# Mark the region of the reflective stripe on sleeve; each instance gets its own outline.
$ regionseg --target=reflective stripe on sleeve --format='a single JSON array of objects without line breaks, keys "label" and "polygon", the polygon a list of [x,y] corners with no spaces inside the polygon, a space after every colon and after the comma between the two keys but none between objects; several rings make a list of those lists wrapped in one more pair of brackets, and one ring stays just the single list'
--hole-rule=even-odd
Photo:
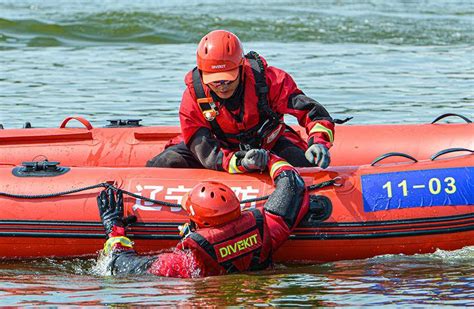
[{"label": "reflective stripe on sleeve", "polygon": [[237,165],[237,158],[235,154],[231,157],[229,164],[228,173],[233,174],[239,173],[243,173],[243,171],[241,171]]},{"label": "reflective stripe on sleeve", "polygon": [[319,123],[318,123],[310,130],[309,135],[310,135],[317,132],[326,133],[329,139],[329,143],[330,141],[332,143],[334,140],[333,131],[328,128],[327,128]]},{"label": "reflective stripe on sleeve", "polygon": [[287,162],[283,160],[282,161],[278,161],[272,164],[270,171],[270,175],[273,180],[274,176],[274,175],[277,170],[282,167],[287,166],[292,167],[292,165]]}]

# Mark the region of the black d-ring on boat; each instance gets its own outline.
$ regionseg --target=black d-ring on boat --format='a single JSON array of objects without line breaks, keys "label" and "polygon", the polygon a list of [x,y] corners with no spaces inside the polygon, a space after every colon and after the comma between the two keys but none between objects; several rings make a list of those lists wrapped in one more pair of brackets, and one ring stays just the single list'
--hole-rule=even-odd
[{"label": "black d-ring on boat", "polygon": [[430,123],[433,124],[434,124],[440,120],[444,119],[445,118],[453,116],[458,117],[466,121],[466,123],[472,123],[472,121],[468,118],[462,115],[454,113],[447,113],[439,116]]},{"label": "black d-ring on boat", "polygon": [[446,154],[456,152],[469,152],[474,153],[474,150],[469,149],[465,148],[449,148],[440,151],[432,155],[430,159],[433,161],[439,157]]},{"label": "black d-ring on boat", "polygon": [[387,158],[392,157],[402,157],[407,158],[415,162],[415,163],[419,161],[418,160],[411,156],[407,154],[398,152],[391,152],[381,155],[374,160],[373,161],[371,164],[371,166],[373,166],[377,163]]}]

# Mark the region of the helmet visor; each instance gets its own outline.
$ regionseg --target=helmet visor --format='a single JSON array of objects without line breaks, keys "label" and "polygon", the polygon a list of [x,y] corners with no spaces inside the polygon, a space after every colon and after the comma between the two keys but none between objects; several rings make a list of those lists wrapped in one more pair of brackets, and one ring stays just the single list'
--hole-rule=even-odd
[{"label": "helmet visor", "polygon": [[239,73],[239,68],[235,68],[235,69],[227,71],[219,72],[202,72],[202,76],[204,84],[208,84],[212,82],[220,81],[224,80],[233,81],[238,77]]}]

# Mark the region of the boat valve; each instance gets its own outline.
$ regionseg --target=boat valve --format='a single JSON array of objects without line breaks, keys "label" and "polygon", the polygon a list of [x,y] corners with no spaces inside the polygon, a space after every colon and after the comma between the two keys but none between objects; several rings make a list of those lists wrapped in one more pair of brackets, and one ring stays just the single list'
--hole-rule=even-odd
[{"label": "boat valve", "polygon": [[309,225],[311,226],[317,223],[322,222],[329,218],[331,216],[333,209],[331,200],[327,197],[322,195],[310,195],[309,208],[308,212],[305,216],[302,221],[302,226]]},{"label": "boat valve", "polygon": [[65,167],[59,166],[60,162],[53,161],[49,161],[46,159],[42,161],[31,161],[23,162],[21,167],[15,167],[12,171],[13,175],[20,177],[52,177],[61,175],[67,173],[70,169],[69,167]]}]

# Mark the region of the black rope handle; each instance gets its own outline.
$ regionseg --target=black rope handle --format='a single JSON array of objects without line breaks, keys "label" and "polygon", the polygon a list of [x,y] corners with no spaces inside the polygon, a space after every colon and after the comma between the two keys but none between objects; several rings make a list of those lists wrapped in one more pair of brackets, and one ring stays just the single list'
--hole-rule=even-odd
[{"label": "black rope handle", "polygon": [[415,162],[415,163],[418,162],[415,158],[407,154],[398,152],[391,152],[382,155],[376,158],[371,164],[371,166],[373,166],[377,163],[387,158],[392,157],[402,157],[407,158]]},{"label": "black rope handle", "polygon": [[449,153],[458,152],[465,152],[463,151],[474,153],[474,150],[469,149],[465,148],[450,148],[439,151],[431,156],[431,161],[433,161],[439,157]]},{"label": "black rope handle", "polygon": [[67,195],[79,192],[104,187],[102,188],[114,187],[113,185],[106,183],[101,183],[93,185],[84,187],[55,193],[43,194],[31,195],[17,194],[13,194],[4,192],[0,192],[0,196],[4,196],[13,198],[28,199],[39,199],[44,198],[57,197],[65,195]]},{"label": "black rope handle", "polygon": [[349,121],[355,117],[350,116],[352,117],[347,117],[344,119],[333,119],[333,122],[337,124],[343,124]]},{"label": "black rope handle", "polygon": [[[98,184],[84,187],[60,192],[54,193],[33,195],[15,194],[0,192],[0,196],[4,196],[13,198],[28,199],[39,199],[44,198],[57,197],[71,194],[89,190],[99,188],[111,188],[116,191],[121,191],[125,194],[132,197],[163,206],[174,207],[182,207],[182,205],[180,204],[157,200],[149,198],[118,188],[113,185],[109,183],[100,183]],[[336,183],[336,179],[330,179],[332,180],[325,181],[318,184],[314,184],[306,187],[308,191],[314,191],[314,190],[333,185]],[[270,195],[249,199],[240,201],[241,204],[265,200],[269,198]]]},{"label": "black rope handle", "polygon": [[472,121],[468,118],[462,115],[453,113],[447,113],[439,116],[430,123],[433,124],[434,124],[440,120],[444,119],[445,118],[453,116],[458,117],[464,120],[468,123],[472,123]]},{"label": "black rope handle", "polygon": [[118,191],[119,190],[121,191],[125,194],[129,196],[133,197],[146,201],[163,206],[174,207],[181,207],[182,209],[182,205],[180,204],[163,201],[151,199],[151,198],[144,197],[128,191],[114,187],[113,189]]}]

